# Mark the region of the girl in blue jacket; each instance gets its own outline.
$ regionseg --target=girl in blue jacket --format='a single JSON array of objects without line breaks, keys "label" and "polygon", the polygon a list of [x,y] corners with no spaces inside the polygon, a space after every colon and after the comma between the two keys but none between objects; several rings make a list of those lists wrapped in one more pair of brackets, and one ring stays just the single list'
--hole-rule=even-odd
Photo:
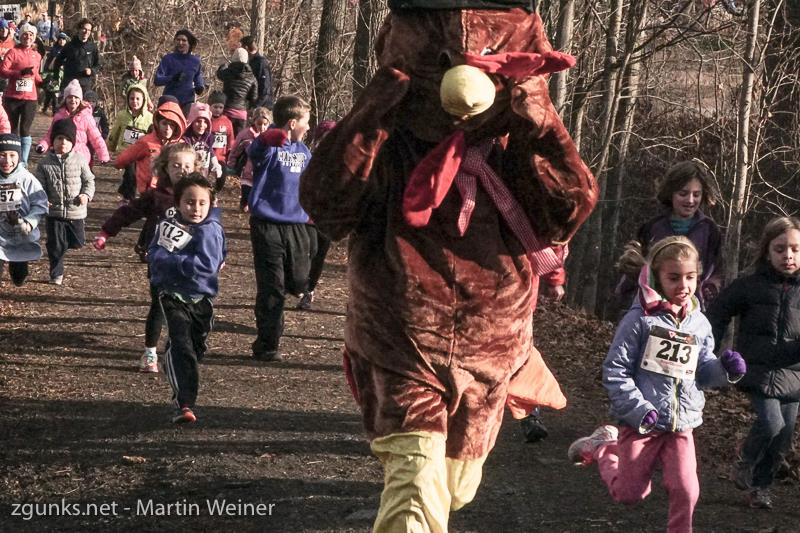
[{"label": "girl in blue jacket", "polygon": [[212,298],[218,294],[218,275],[226,255],[225,237],[221,223],[220,209],[212,208],[215,198],[214,189],[201,173],[192,173],[178,182],[174,189],[176,213],[167,215],[159,224],[147,256],[151,271],[151,284],[157,289],[161,306],[168,326],[169,338],[165,353],[165,372],[173,390],[173,399],[178,409],[173,423],[191,423],[197,421],[193,410],[198,392],[199,378],[198,365],[206,352],[206,340],[212,326],[213,318]]},{"label": "girl in blue jacket", "polygon": [[[568,455],[575,464],[587,465],[597,461],[600,474],[614,500],[623,503],[636,503],[650,493],[652,473],[660,464],[663,469],[663,484],[669,495],[668,532],[684,532],[692,531],[692,516],[699,494],[697,467],[692,430],[701,424],[704,395],[700,388],[722,386],[740,379],[745,372],[745,362],[738,353],[727,351],[719,360],[713,355],[714,339],[710,324],[700,310],[695,293],[702,266],[698,252],[690,240],[679,235],[660,240],[652,246],[639,276],[639,302],[634,304],[620,323],[603,366],[603,383],[609,395],[611,415],[619,421],[619,427],[610,425],[602,426],[589,436],[577,440],[569,448]],[[643,264],[640,251],[632,248],[627,252]]]}]

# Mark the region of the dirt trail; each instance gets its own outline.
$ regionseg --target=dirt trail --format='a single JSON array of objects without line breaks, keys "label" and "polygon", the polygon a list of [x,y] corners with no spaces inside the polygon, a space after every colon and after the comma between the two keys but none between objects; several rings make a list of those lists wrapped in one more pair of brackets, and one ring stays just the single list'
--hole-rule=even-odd
[{"label": "dirt trail", "polygon": [[[248,357],[253,334],[254,282],[246,217],[236,211],[237,197],[232,189],[222,196],[229,255],[216,305],[216,324],[202,371],[197,426],[181,429],[170,424],[169,388],[162,375],[141,375],[134,368],[141,351],[148,298],[144,267],[132,250],[139,227],[126,230],[101,253],[88,248],[67,255],[65,283],[61,288],[47,284],[46,258],[34,264],[29,283],[17,289],[6,280],[0,291],[0,531],[119,531],[210,530],[215,527],[243,531],[368,531],[382,486],[382,473],[363,436],[358,413],[346,387],[340,367],[346,293],[344,247],[334,247],[312,312],[295,311],[290,300],[283,349],[287,361],[268,365],[253,363]],[[484,481],[474,503],[452,517],[451,530],[519,532],[662,531],[666,522],[666,499],[659,485],[650,499],[634,509],[612,504],[594,470],[571,467],[564,454],[570,442],[605,420],[606,402],[599,381],[599,366],[611,334],[610,327],[558,308],[543,308],[538,317],[538,343],[562,381],[571,404],[563,412],[544,414],[552,437],[537,445],[524,444],[517,423],[507,419],[496,448],[486,464]],[[700,456],[702,495],[696,514],[696,531],[796,532],[800,511],[791,504],[798,496],[797,482],[784,482],[776,491],[777,509],[770,512],[747,510],[725,476],[733,449],[747,422],[741,397],[733,392],[710,396],[707,423],[695,433]],[[116,206],[117,172],[104,167],[98,171],[98,193],[90,208],[87,234],[92,237]],[[207,505],[222,505],[233,504],[225,515],[212,514]],[[37,130],[47,127],[47,117],[37,118]],[[30,512],[45,516],[13,516]]]}]

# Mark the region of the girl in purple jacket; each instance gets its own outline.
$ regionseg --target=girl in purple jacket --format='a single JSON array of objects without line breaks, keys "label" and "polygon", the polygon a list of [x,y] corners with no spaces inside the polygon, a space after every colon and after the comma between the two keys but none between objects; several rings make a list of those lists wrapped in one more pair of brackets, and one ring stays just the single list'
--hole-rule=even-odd
[{"label": "girl in purple jacket", "polygon": [[[699,252],[702,265],[702,276],[698,279],[697,296],[702,309],[706,309],[708,304],[719,292],[723,283],[723,274],[721,249],[722,239],[719,227],[713,220],[704,214],[703,210],[715,205],[717,194],[703,165],[694,161],[683,161],[671,166],[659,184],[657,195],[658,202],[664,208],[664,212],[641,226],[636,237],[645,257],[652,244],[668,236],[679,235],[687,237],[694,245]],[[623,260],[617,264],[623,275],[615,290],[617,296],[625,308],[629,307],[637,291],[636,277],[638,273],[638,267],[625,264]]]}]

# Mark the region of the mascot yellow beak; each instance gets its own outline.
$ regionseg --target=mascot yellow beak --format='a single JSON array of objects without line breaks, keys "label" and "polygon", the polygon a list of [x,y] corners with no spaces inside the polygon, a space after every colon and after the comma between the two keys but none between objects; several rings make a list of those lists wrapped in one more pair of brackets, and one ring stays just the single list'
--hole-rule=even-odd
[{"label": "mascot yellow beak", "polygon": [[461,119],[466,120],[487,110],[494,103],[496,92],[495,85],[488,75],[478,68],[467,65],[460,65],[447,70],[443,77],[440,88],[440,97],[442,106],[447,113]]}]

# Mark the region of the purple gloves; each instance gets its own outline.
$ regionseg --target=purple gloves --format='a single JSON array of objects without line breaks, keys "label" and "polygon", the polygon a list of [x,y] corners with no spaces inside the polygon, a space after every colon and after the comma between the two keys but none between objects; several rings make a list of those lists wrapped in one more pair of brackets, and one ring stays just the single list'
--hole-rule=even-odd
[{"label": "purple gloves", "polygon": [[658,412],[655,410],[651,410],[646,414],[642,420],[640,427],[639,432],[643,434],[652,431],[656,424],[658,420]]},{"label": "purple gloves", "polygon": [[729,349],[721,355],[720,360],[723,367],[729,375],[744,375],[747,369],[746,364],[740,353]]}]

